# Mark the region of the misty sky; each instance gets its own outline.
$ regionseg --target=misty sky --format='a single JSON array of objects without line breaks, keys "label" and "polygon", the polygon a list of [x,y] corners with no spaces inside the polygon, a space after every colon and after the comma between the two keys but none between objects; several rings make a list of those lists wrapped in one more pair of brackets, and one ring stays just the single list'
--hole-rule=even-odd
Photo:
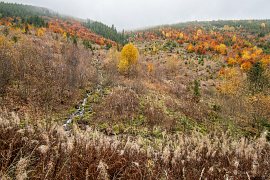
[{"label": "misty sky", "polygon": [[143,27],[164,24],[169,24],[179,22],[195,20],[207,20],[230,19],[270,19],[270,0],[3,0],[6,2],[14,2],[39,6],[46,7],[60,13],[86,19],[87,18],[94,20],[100,21],[106,24],[110,25],[114,24],[119,30],[123,29],[135,29]]}]

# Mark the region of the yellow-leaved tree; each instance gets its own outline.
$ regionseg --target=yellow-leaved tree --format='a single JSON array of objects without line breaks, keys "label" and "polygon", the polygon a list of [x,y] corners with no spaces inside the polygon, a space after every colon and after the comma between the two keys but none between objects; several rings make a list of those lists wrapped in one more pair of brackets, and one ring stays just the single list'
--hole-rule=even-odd
[{"label": "yellow-leaved tree", "polygon": [[44,35],[45,31],[43,28],[38,28],[36,34],[36,36],[40,36],[39,37]]},{"label": "yellow-leaved tree", "polygon": [[124,46],[121,52],[120,60],[118,65],[118,69],[120,73],[126,74],[129,73],[129,72],[132,67],[138,63],[139,52],[137,48],[131,43],[129,43]]},{"label": "yellow-leaved tree", "polygon": [[237,64],[237,63],[236,59],[235,59],[231,57],[229,57],[227,61],[228,65],[229,65],[233,66]]},{"label": "yellow-leaved tree", "polygon": [[232,38],[232,42],[235,43],[237,40],[237,38],[235,34]]},{"label": "yellow-leaved tree", "polygon": [[225,44],[221,44],[217,46],[216,49],[217,52],[223,55],[226,55],[227,53],[227,48]]},{"label": "yellow-leaved tree", "polygon": [[187,48],[188,53],[190,53],[194,52],[194,48],[192,44],[189,44]]}]

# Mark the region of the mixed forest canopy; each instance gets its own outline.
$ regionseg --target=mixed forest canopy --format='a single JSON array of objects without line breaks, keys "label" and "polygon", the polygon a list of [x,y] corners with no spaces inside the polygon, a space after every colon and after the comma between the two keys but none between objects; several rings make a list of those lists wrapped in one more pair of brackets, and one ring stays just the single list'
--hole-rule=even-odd
[{"label": "mixed forest canopy", "polygon": [[84,26],[88,28],[93,32],[103,37],[111,40],[116,42],[120,44],[124,44],[127,42],[127,38],[129,38],[124,34],[124,30],[122,33],[118,33],[116,29],[113,25],[110,27],[100,22],[96,22],[94,21],[88,20],[85,22],[82,20],[71,17],[60,15],[48,9],[40,7],[35,7],[35,6],[12,3],[10,3],[0,2],[0,18],[6,18],[10,17],[14,18],[14,23],[24,24],[27,23],[31,25],[33,25],[37,27],[44,27],[48,26],[48,18],[58,18],[60,19],[69,21],[70,20],[74,20],[78,21]]},{"label": "mixed forest canopy", "polygon": [[[222,32],[226,34],[229,33],[234,34],[238,33],[244,38],[248,38],[248,36],[253,36],[256,46],[263,49],[264,53],[270,54],[270,41],[268,37],[270,30],[270,22],[269,18],[264,20],[224,20],[202,21],[196,21],[184,22],[175,24],[167,25],[162,25],[138,31],[141,35],[146,37],[149,33],[155,36],[162,36],[160,29],[171,29],[177,31],[186,31],[194,29],[199,29],[203,30],[207,32],[213,32],[218,31]],[[223,43],[228,46],[232,45],[232,40],[227,40]],[[266,40],[264,41],[259,41],[260,37]],[[134,34],[130,35],[134,37]],[[177,36],[177,33],[174,35]],[[197,42],[192,42],[195,43]]]}]

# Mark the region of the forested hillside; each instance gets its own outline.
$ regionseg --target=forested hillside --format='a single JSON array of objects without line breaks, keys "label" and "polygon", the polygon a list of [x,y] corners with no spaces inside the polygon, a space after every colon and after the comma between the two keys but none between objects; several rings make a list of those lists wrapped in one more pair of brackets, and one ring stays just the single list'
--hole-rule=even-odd
[{"label": "forested hillside", "polygon": [[112,40],[121,44],[123,44],[127,43],[127,40],[128,38],[126,34],[125,36],[124,29],[122,33],[117,32],[116,28],[112,25],[112,27],[110,27],[100,22],[92,22],[88,20],[85,24],[85,26],[89,28],[94,32],[104,37]]},{"label": "forested hillside", "polygon": [[[120,44],[123,44],[127,42],[127,37],[124,33],[118,33],[114,26],[110,27],[100,22],[96,22],[88,20],[86,21],[76,18],[60,15],[48,9],[44,8],[27,5],[10,3],[0,2],[0,18],[13,18],[11,23],[17,23],[18,27],[22,24],[28,24],[33,25],[39,27],[48,27],[48,22],[56,20],[54,19],[59,19],[59,21],[70,21],[69,25],[70,24],[74,24],[74,22],[78,22],[82,26],[87,27],[90,31],[103,37],[111,40]],[[81,36],[79,31],[77,35],[74,31],[73,36]],[[63,28],[67,27],[62,24],[60,28],[65,29]],[[99,42],[102,43],[104,42]]]},{"label": "forested hillside", "polygon": [[10,3],[0,2],[0,17],[19,17],[36,16],[54,16],[57,14],[52,11],[48,9],[34,6],[28,5],[18,4]]}]

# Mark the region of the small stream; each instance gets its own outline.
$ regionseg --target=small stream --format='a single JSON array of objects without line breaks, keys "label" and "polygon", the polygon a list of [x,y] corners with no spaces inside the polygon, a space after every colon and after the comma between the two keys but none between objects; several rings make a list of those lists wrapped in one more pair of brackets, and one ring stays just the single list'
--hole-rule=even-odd
[{"label": "small stream", "polygon": [[[85,107],[87,103],[88,99],[93,93],[94,92],[91,92],[87,93],[85,98],[84,98],[82,102],[78,107],[75,112],[70,115],[66,121],[65,121],[63,126],[66,131],[67,131],[71,129],[71,124],[72,124],[74,119],[78,117],[83,117],[83,116],[85,113]],[[92,107],[90,107],[90,111],[92,111]]]},{"label": "small stream", "polygon": [[[89,97],[96,93],[101,93],[102,95],[104,94],[103,79],[103,75],[101,67],[101,62],[97,59],[93,61],[93,65],[97,68],[98,76],[100,80],[100,82],[94,89],[94,90],[87,92],[80,104],[78,104],[78,105],[75,112],[70,115],[69,116],[64,122],[63,127],[65,131],[67,131],[71,130],[71,126],[74,120],[74,119],[81,118],[85,115],[86,109],[85,111],[85,107],[88,103]],[[93,112],[93,103],[89,103],[89,107],[90,106],[88,111]]]}]

